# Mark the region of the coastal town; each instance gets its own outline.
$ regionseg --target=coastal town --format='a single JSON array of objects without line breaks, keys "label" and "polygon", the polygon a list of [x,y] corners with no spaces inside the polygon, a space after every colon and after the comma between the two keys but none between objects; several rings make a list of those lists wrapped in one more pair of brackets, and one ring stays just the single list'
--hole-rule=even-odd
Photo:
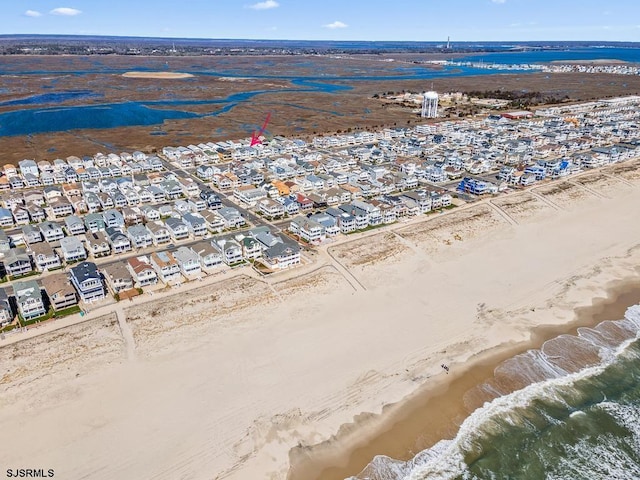
[{"label": "coastal town", "polygon": [[3,164],[0,179],[0,249],[3,267],[0,288],[0,320],[3,335],[21,331],[51,318],[85,313],[88,309],[192,282],[231,269],[252,269],[263,277],[313,262],[312,251],[341,237],[433,214],[490,196],[504,195],[545,182],[565,179],[580,172],[640,157],[640,97],[631,96],[531,110],[496,113],[454,121],[432,121],[416,126],[318,136],[309,141],[275,136],[253,145],[249,139],[166,147],[154,153],[127,152],[49,160],[25,159],[15,165]]}]

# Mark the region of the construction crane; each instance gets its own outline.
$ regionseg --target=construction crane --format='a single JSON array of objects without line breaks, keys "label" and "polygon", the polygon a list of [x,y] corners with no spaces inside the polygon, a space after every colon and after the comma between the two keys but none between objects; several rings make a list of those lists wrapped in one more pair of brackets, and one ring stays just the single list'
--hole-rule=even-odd
[{"label": "construction crane", "polygon": [[256,131],[253,132],[251,138],[250,146],[260,145],[262,144],[262,140],[260,138],[264,133],[269,122],[271,115],[270,111],[267,115],[265,120],[260,130],[256,132]]}]

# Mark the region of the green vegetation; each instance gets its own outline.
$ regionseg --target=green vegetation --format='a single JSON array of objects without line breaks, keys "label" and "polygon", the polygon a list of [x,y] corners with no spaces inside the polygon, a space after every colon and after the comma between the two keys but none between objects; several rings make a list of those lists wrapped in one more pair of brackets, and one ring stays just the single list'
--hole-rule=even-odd
[{"label": "green vegetation", "polygon": [[77,304],[72,306],[61,310],[55,311],[54,310],[53,318],[60,318],[78,313],[82,312],[80,308]]},{"label": "green vegetation", "polygon": [[9,276],[6,277],[11,281],[15,280],[19,280],[40,274],[40,272],[36,271],[32,271],[21,275]]}]

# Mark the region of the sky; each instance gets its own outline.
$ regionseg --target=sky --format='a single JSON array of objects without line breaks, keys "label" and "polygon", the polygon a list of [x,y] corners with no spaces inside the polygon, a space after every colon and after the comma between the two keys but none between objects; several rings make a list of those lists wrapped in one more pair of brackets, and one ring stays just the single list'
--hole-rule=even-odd
[{"label": "sky", "polygon": [[445,41],[449,36],[452,41],[523,41],[552,40],[640,41],[640,2],[635,0],[394,0],[89,0],[13,0],[1,2],[0,10],[0,34],[60,34],[200,38],[323,40]]}]

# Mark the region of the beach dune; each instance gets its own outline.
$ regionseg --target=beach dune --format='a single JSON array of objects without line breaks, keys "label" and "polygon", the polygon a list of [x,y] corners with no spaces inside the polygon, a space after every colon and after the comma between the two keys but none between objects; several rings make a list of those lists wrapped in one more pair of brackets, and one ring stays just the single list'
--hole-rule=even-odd
[{"label": "beach dune", "polygon": [[[287,479],[291,449],[313,456],[314,446],[330,439],[343,426],[360,419],[346,438],[351,445],[371,432],[363,412],[381,413],[383,407],[446,378],[440,364],[450,365],[452,372],[471,363],[477,354],[502,345],[527,344],[536,325],[566,325],[575,318],[575,309],[605,294],[608,282],[637,275],[640,235],[636,222],[640,193],[637,165],[621,174],[610,168],[608,177],[589,182],[588,190],[575,181],[551,202],[540,189],[506,201],[480,203],[346,239],[318,250],[313,264],[263,279],[246,272],[222,283],[211,283],[153,303],[124,305],[123,311],[133,335],[135,355],[124,355],[123,338],[115,338],[111,322],[96,331],[78,330],[73,341],[49,334],[30,339],[32,350],[45,345],[51,351],[87,344],[87,337],[102,345],[89,363],[84,350],[65,356],[65,370],[23,362],[21,368],[1,378],[0,442],[29,447],[5,449],[3,463],[16,467],[53,468],[60,478],[239,479],[256,478]],[[300,465],[290,478],[311,478],[321,467]],[[3,369],[12,362],[12,344],[0,348]],[[571,197],[570,191],[588,194]]]}]

